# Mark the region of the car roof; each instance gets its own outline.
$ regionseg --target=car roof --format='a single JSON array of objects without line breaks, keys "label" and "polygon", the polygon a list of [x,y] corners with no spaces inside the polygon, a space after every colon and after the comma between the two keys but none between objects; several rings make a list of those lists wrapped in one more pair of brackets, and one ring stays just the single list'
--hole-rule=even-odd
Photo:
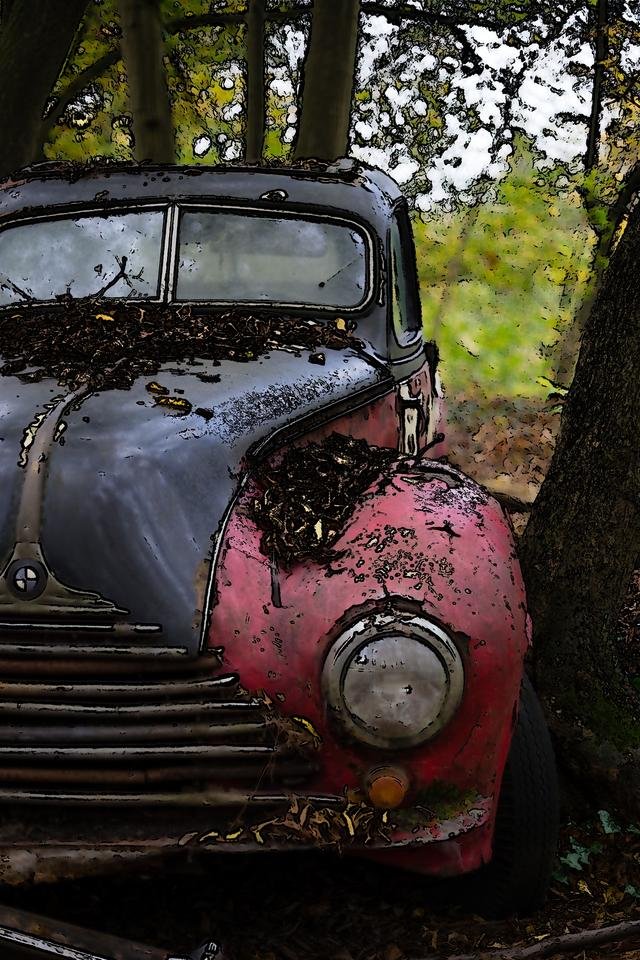
[{"label": "car roof", "polygon": [[343,159],[331,164],[307,162],[286,166],[197,165],[193,166],[117,163],[96,163],[81,165],[63,162],[38,164],[19,172],[0,184],[0,220],[14,215],[35,214],[56,206],[147,202],[154,200],[221,199],[283,209],[300,207],[354,214],[384,234],[392,209],[402,196],[397,184],[382,171],[348,159]]}]

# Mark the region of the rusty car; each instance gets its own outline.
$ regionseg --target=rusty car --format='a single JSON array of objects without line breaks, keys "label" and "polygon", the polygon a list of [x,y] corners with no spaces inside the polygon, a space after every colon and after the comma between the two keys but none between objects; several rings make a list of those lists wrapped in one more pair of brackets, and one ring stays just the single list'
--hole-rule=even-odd
[{"label": "rusty car", "polygon": [[43,164],[18,173],[0,185],[0,553],[0,882],[16,883],[118,869],[175,854],[327,848],[435,877],[467,877],[479,904],[493,910],[529,910],[543,898],[553,864],[557,825],[557,787],[553,754],[542,712],[523,668],[532,633],[510,520],[493,496],[448,461],[436,346],[424,339],[410,209],[392,178],[363,164],[344,160],[277,167]]}]

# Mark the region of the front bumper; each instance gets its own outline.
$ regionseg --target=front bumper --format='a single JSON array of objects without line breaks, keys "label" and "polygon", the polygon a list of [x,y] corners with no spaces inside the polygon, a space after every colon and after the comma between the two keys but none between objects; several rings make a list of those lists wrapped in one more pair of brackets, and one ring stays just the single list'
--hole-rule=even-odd
[{"label": "front bumper", "polygon": [[223,815],[219,807],[207,807],[128,810],[97,808],[65,808],[54,806],[4,806],[0,831],[0,883],[17,884],[56,881],[123,870],[169,858],[195,859],[212,852],[270,852],[324,848],[340,853],[372,856],[425,873],[448,875],[474,869],[490,858],[493,805],[492,797],[466,797],[459,807],[437,814],[411,808],[384,814],[346,801],[342,798],[292,796],[275,803],[276,797],[240,812],[235,808]]}]

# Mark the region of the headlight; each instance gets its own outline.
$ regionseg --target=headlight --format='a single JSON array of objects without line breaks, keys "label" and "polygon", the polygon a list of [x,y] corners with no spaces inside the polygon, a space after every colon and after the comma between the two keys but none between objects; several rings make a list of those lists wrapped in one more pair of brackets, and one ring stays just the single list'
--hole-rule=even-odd
[{"label": "headlight", "polygon": [[323,689],[330,708],[349,733],[365,744],[384,749],[406,748],[425,742],[439,732],[451,718],[460,704],[464,686],[464,672],[462,660],[455,644],[442,629],[427,619],[409,614],[395,613],[372,615],[356,623],[340,636],[329,651],[323,671]]}]

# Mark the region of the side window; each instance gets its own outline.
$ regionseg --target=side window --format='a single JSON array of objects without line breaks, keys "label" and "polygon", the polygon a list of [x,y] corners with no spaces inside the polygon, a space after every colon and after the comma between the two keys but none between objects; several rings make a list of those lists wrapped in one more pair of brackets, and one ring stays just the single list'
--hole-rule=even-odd
[{"label": "side window", "polygon": [[390,246],[392,327],[395,340],[400,347],[408,347],[420,339],[422,334],[421,311],[417,277],[415,250],[406,208],[403,204],[395,213],[390,236]]}]

